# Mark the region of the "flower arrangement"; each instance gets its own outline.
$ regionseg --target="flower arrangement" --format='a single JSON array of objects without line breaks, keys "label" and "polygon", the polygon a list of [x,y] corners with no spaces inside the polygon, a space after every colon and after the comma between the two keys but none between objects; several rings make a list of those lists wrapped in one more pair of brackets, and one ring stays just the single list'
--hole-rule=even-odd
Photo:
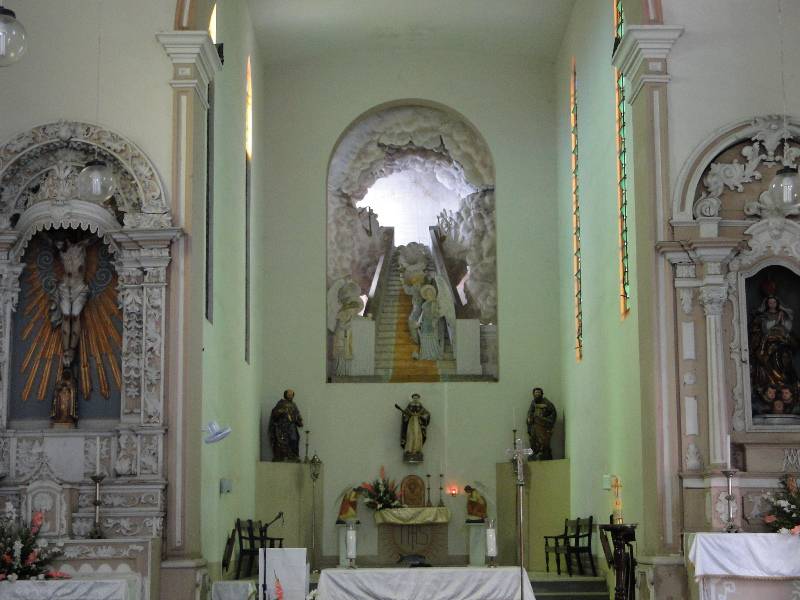
[{"label": "flower arrangement", "polygon": [[62,572],[49,570],[47,566],[53,558],[61,553],[60,549],[54,546],[48,546],[47,542],[37,538],[43,522],[43,515],[40,511],[34,513],[29,527],[18,522],[16,511],[12,503],[7,502],[5,506],[5,514],[0,516],[0,581],[9,581],[13,582],[19,579],[62,579],[70,577]]},{"label": "flower arrangement", "polygon": [[764,522],[774,531],[779,533],[796,535],[800,534],[800,481],[798,477],[786,474],[781,479],[781,490],[774,494],[765,494],[765,498],[770,505],[770,512],[763,517]]},{"label": "flower arrangement", "polygon": [[364,481],[356,490],[364,496],[366,506],[374,510],[380,510],[390,508],[398,508],[403,506],[397,494],[397,485],[394,481],[387,478],[384,467],[381,466],[379,478],[370,483]]}]

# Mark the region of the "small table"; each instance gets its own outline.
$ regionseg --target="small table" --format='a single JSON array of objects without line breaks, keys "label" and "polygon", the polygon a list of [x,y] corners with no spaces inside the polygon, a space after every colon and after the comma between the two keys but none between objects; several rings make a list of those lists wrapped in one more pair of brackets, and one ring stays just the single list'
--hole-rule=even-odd
[{"label": "small table", "polygon": [[800,589],[800,540],[798,536],[773,533],[697,533],[688,535],[686,542],[690,547],[688,558],[699,586],[699,598],[704,599],[718,598],[723,593],[727,600],[741,600],[759,598],[792,598]]},{"label": "small table", "polygon": [[374,512],[374,517],[376,524],[405,525],[420,525],[445,524],[450,521],[450,510],[446,507],[406,507],[400,508],[385,509]]},{"label": "small table", "polygon": [[[318,588],[318,600],[346,600],[371,598],[378,599],[391,598],[395,600],[473,600],[477,598],[484,600],[520,600],[520,572],[518,567],[482,568],[448,567],[446,568],[324,569],[320,576]],[[535,600],[527,573],[523,580],[523,600]]]}]

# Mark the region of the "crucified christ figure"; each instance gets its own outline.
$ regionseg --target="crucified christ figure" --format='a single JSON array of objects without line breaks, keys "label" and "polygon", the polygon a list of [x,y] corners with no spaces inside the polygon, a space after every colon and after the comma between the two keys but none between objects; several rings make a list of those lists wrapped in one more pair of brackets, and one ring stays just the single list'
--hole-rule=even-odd
[{"label": "crucified christ figure", "polygon": [[63,354],[62,367],[71,367],[74,361],[80,338],[80,317],[89,295],[89,287],[85,280],[86,249],[90,242],[89,238],[76,243],[66,242],[56,242],[60,260],[63,266],[64,274],[56,290],[57,308],[56,314],[51,318],[55,326],[60,320]]}]

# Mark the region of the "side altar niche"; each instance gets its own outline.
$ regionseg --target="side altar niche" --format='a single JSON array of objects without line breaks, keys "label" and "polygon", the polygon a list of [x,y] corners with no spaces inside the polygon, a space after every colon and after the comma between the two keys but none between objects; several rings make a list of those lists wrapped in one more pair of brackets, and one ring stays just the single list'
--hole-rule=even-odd
[{"label": "side altar niche", "polygon": [[[92,124],[62,121],[35,127],[0,146],[0,472],[0,503],[11,502],[23,515],[37,509],[45,512],[46,535],[56,538],[86,538],[95,523],[93,474],[106,476],[101,487],[99,524],[104,538],[120,538],[144,549],[143,539],[162,537],[166,508],[164,355],[170,245],[181,233],[171,226],[169,207],[161,182],[150,160],[133,143],[118,134]],[[116,184],[109,197],[94,197],[78,189],[78,174],[91,161],[102,161],[113,173]],[[74,554],[76,559],[93,554],[82,546]],[[135,550],[119,547],[120,557]]]}]

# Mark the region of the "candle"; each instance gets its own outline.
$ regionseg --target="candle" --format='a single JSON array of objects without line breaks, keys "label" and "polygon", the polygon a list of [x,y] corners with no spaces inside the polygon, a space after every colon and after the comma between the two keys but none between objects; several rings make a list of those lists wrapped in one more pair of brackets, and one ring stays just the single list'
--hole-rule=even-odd
[{"label": "candle", "polygon": [[97,436],[96,441],[96,453],[95,472],[96,476],[100,474],[100,446],[101,440],[100,436]]},{"label": "candle", "polygon": [[727,435],[726,436],[726,465],[728,470],[732,469],[731,468],[731,455],[730,451],[731,447],[730,438],[730,434],[729,434]]},{"label": "candle", "polygon": [[357,549],[356,530],[353,526],[353,528],[348,528],[346,532],[346,555],[348,559],[353,560],[357,557]]},{"label": "candle", "polygon": [[486,528],[486,550],[487,556],[492,558],[496,557],[498,553],[497,548],[497,544],[496,529],[492,528]]},{"label": "candle", "polygon": [[513,407],[512,408],[512,428],[516,426],[516,410],[515,406]]}]

